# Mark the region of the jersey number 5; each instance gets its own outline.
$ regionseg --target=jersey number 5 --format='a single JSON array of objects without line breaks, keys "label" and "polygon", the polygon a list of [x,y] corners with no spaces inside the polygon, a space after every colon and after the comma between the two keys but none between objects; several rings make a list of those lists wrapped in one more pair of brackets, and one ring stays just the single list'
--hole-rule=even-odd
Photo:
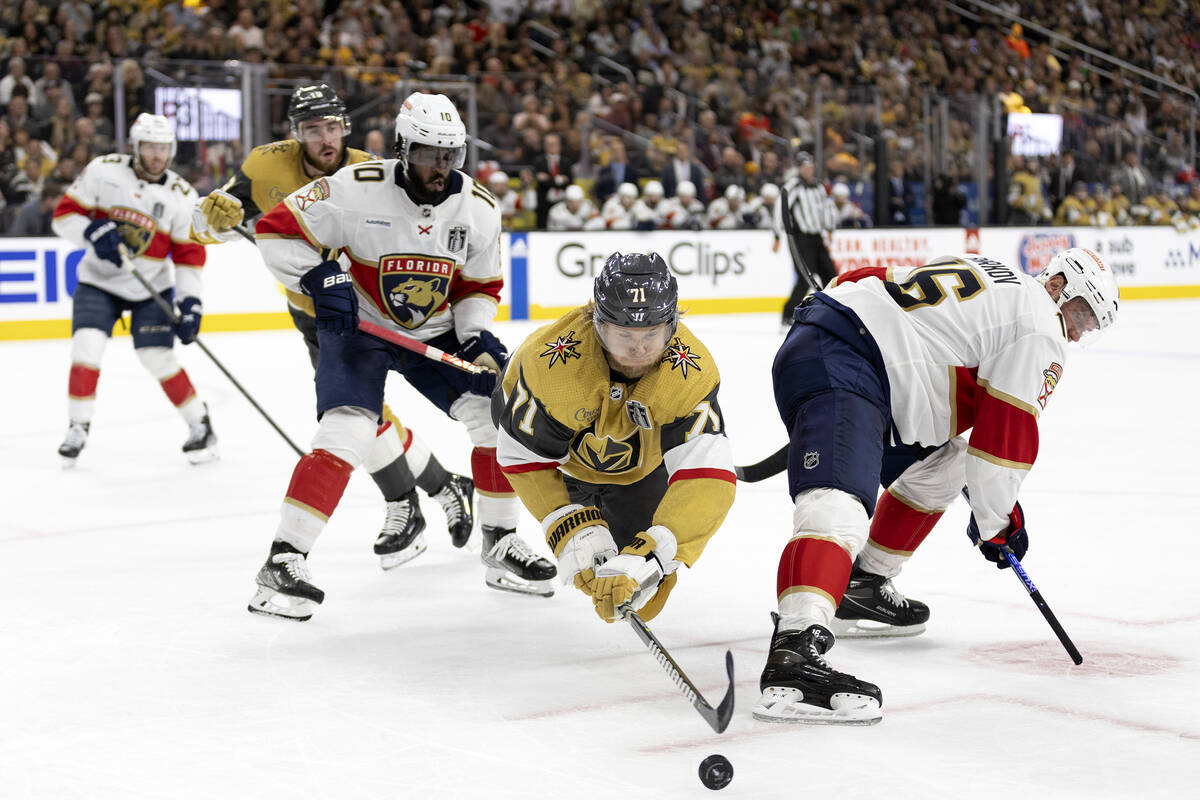
[{"label": "jersey number 5", "polygon": [[[960,266],[937,266],[923,268],[911,272],[906,280],[897,283],[885,282],[886,289],[894,301],[906,311],[938,305],[950,294],[958,301],[966,301],[984,290],[983,283],[972,269]],[[943,279],[948,279],[948,290],[943,285]]]}]

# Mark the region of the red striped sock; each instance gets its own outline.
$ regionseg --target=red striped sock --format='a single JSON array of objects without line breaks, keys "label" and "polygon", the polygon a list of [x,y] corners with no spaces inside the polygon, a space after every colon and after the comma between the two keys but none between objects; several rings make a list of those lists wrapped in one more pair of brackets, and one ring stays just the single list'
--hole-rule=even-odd
[{"label": "red striped sock", "polygon": [[849,554],[841,545],[826,539],[803,537],[789,541],[781,555],[777,577],[777,596],[781,598],[789,592],[798,588],[814,589],[830,596],[835,607],[839,604],[848,582],[852,564]]},{"label": "red striped sock", "polygon": [[884,492],[878,502],[871,522],[869,539],[872,545],[884,551],[906,556],[912,554],[931,531],[945,511],[933,512],[916,508],[895,496],[889,490]]},{"label": "red striped sock", "polygon": [[308,509],[327,520],[332,514],[341,499],[353,469],[349,463],[322,449],[317,449],[302,457],[295,467],[286,493],[285,502]]}]

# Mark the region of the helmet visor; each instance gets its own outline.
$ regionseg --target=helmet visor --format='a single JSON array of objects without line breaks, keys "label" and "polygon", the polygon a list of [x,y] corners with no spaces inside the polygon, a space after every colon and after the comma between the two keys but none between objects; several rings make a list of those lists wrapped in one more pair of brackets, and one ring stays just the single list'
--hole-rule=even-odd
[{"label": "helmet visor", "polygon": [[452,169],[460,169],[465,162],[466,146],[451,148],[438,147],[417,143],[413,143],[409,148],[407,160],[410,165]]},{"label": "helmet visor", "polygon": [[296,138],[303,142],[318,143],[329,137],[334,136],[344,137],[348,132],[345,118],[341,116],[326,116],[306,119],[299,122],[297,126]]}]

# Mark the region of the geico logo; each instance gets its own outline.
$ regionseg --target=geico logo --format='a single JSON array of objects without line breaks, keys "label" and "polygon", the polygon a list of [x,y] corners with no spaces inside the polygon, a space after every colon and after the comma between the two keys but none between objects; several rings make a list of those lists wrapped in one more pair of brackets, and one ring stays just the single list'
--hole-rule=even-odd
[{"label": "geico logo", "polygon": [[[665,254],[666,261],[673,272],[681,277],[696,276],[709,276],[715,286],[724,275],[742,275],[746,270],[747,253],[743,250],[727,251],[702,242],[682,241],[673,245]],[[556,267],[560,274],[569,278],[594,277],[610,255],[609,251],[591,253],[582,242],[568,242],[560,247],[556,254]]]},{"label": "geico logo", "polygon": [[69,300],[78,284],[77,267],[87,250],[71,248],[64,242],[61,248],[38,246],[23,248],[0,249],[0,304],[17,303],[53,303]]}]

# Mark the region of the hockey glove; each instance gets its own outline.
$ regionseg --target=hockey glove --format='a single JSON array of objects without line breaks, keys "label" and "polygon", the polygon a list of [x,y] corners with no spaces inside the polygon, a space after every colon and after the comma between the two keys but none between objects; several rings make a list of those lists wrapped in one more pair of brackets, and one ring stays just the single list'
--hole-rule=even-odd
[{"label": "hockey glove", "polygon": [[471,382],[469,392],[486,396],[490,396],[494,390],[499,376],[508,360],[508,350],[490,331],[482,330],[476,335],[471,337],[462,343],[456,355],[475,364],[483,367],[488,371],[471,373]]},{"label": "hockey glove", "polygon": [[337,261],[329,260],[321,263],[300,278],[299,282],[303,292],[313,298],[317,329],[333,332],[343,336],[353,335],[358,323],[358,311],[357,300],[350,275],[343,271]]},{"label": "hockey glove", "polygon": [[231,194],[218,189],[205,196],[193,211],[193,231],[198,239],[208,244],[231,241],[239,235],[232,229],[244,221],[244,211],[239,200]]},{"label": "hockey glove", "polygon": [[1024,558],[1029,546],[1028,536],[1025,526],[1023,510],[1018,501],[1009,516],[1009,526],[990,539],[981,541],[981,534],[973,514],[970,519],[967,534],[986,559],[995,563],[999,569],[1009,568],[1009,564],[1002,549],[1006,546],[1010,548],[1018,561]]},{"label": "hockey glove", "polygon": [[[666,575],[673,575],[680,563],[674,560],[678,546],[674,535],[666,526],[655,525],[639,535],[614,558],[609,559],[595,571],[596,582],[593,596],[596,612],[605,622],[612,623],[621,617],[623,605],[640,612],[657,593]],[[660,601],[652,613],[657,614],[662,605]]]},{"label": "hockey glove", "polygon": [[617,555],[617,548],[607,525],[596,507],[572,504],[558,508],[546,517],[542,523],[547,542],[558,562],[558,571],[564,585],[571,581],[581,591],[591,597],[595,584],[594,569]]},{"label": "hockey glove", "polygon": [[185,297],[178,304],[180,315],[176,328],[178,337],[182,344],[191,344],[196,340],[200,328],[203,311],[201,301],[195,297]]},{"label": "hockey glove", "polygon": [[84,236],[92,246],[94,251],[99,258],[106,260],[118,267],[122,265],[120,250],[123,241],[118,229],[117,223],[110,219],[93,220],[85,229]]}]

